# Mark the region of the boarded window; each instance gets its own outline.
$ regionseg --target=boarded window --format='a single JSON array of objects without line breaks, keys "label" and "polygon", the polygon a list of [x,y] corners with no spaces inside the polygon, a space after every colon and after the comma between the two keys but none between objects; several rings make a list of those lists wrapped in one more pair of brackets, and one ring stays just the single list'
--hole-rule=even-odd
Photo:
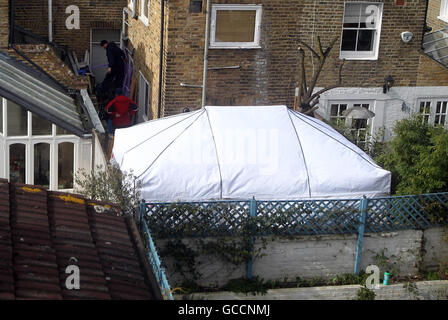
[{"label": "boarded window", "polygon": [[262,5],[246,5],[214,4],[212,8],[211,26],[210,37],[210,48],[227,48],[234,49],[255,48],[259,48],[260,38],[260,31],[262,12]]},{"label": "boarded window", "polygon": [[216,31],[215,42],[253,42],[254,38],[256,18],[256,11],[252,10],[251,11],[245,10],[219,10],[216,14]]}]

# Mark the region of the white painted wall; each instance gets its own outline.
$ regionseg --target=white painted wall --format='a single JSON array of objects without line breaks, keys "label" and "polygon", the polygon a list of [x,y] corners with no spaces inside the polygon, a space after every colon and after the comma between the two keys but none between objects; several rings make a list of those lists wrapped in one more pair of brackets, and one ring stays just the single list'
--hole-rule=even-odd
[{"label": "white painted wall", "polygon": [[[266,255],[254,261],[253,268],[253,275],[268,280],[282,280],[287,278],[293,281],[298,277],[305,279],[316,277],[331,278],[337,275],[354,272],[357,239],[357,235],[298,236],[278,239],[268,242],[266,249],[261,252]],[[362,271],[370,264],[378,264],[374,257],[380,254],[385,248],[384,255],[390,259],[390,264],[399,271],[401,276],[415,275],[418,271],[418,265],[422,248],[426,250],[422,265],[430,270],[438,270],[440,261],[448,261],[448,242],[442,242],[443,236],[447,234],[445,228],[440,227],[426,230],[410,230],[386,233],[365,233],[361,264]],[[204,286],[216,287],[226,284],[229,280],[246,276],[246,264],[237,267],[224,262],[217,257],[203,255],[198,258],[197,270],[203,276],[196,282]],[[174,272],[174,261],[172,257],[160,256],[166,268],[168,280],[172,287],[180,286],[185,278]],[[182,239],[188,247],[197,248],[195,239]],[[166,240],[156,242],[159,252],[163,251]],[[392,271],[379,266],[381,274],[387,271]],[[261,242],[256,241],[256,248],[260,248]],[[202,239],[206,242],[211,239]]]},{"label": "white painted wall", "polygon": [[[409,117],[411,114],[419,111],[419,107],[417,103],[418,99],[429,98],[444,98],[448,99],[448,87],[444,86],[435,86],[433,87],[392,87],[388,93],[384,95],[382,87],[373,88],[339,88],[333,89],[323,94],[320,99],[319,108],[317,112],[327,119],[330,117],[330,102],[351,100],[354,101],[360,101],[367,100],[374,101],[374,111],[376,115],[372,122],[372,134],[376,133],[379,128],[386,127],[385,140],[391,139],[392,130],[396,121]],[[318,88],[315,91],[322,89]]]}]

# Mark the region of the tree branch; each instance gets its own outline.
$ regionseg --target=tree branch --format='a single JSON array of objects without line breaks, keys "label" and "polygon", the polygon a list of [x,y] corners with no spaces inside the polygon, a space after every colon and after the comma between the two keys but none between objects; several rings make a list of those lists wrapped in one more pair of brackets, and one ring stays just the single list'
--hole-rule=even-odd
[{"label": "tree branch", "polygon": [[309,115],[311,114],[318,109],[320,108],[317,106],[314,107],[307,111],[302,114]]},{"label": "tree branch", "polygon": [[318,53],[310,46],[301,40],[297,41],[302,45],[306,47],[307,49],[311,51],[314,56],[319,59],[320,57]]},{"label": "tree branch", "polygon": [[342,83],[342,71],[346,60],[344,59],[343,58],[341,65],[340,63],[339,72],[339,79],[338,83],[329,87],[323,89],[319,91],[312,95],[311,99],[310,99],[311,101],[315,99],[315,98],[319,96],[323,93],[332,89],[339,87]]}]

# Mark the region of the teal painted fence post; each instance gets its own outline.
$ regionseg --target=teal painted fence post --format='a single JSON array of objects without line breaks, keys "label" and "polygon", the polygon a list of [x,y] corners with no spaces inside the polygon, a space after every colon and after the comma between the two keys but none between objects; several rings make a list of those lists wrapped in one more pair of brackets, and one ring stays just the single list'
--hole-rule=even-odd
[{"label": "teal painted fence post", "polygon": [[354,273],[359,276],[361,263],[362,256],[362,252],[364,236],[365,227],[367,214],[368,202],[367,198],[365,196],[361,199],[360,204],[360,213],[358,231],[358,237],[355,262]]},{"label": "teal painted fence post", "polygon": [[[252,278],[253,270],[253,252],[254,240],[254,236],[251,236],[249,242],[250,240],[250,249],[252,254],[248,262],[247,267],[246,279],[250,279]],[[256,217],[257,213],[257,202],[254,196],[250,201],[249,209],[250,211],[250,218]],[[251,229],[254,226],[250,225]]]}]

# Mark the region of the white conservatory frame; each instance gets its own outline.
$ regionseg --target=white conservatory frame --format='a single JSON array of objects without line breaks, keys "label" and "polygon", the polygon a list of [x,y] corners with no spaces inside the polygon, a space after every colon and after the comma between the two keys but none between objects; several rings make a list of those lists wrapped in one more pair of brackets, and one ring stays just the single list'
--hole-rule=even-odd
[{"label": "white conservatory frame", "polygon": [[[50,153],[49,190],[54,190],[70,192],[74,189],[58,189],[58,145],[67,142],[73,144],[73,151],[74,155],[73,164],[73,176],[80,167],[87,168],[91,167],[92,155],[92,144],[91,139],[83,139],[73,134],[65,135],[57,135],[57,126],[52,122],[52,135],[32,135],[32,128],[33,114],[27,110],[27,134],[23,136],[8,136],[7,99],[0,97],[0,102],[3,106],[1,110],[2,112],[3,129],[0,133],[0,178],[4,178],[10,180],[10,160],[9,149],[11,145],[17,144],[21,144],[25,145],[25,184],[29,184],[34,185],[34,145],[41,143],[49,144],[50,148]],[[72,185],[75,186],[75,180]]]}]

